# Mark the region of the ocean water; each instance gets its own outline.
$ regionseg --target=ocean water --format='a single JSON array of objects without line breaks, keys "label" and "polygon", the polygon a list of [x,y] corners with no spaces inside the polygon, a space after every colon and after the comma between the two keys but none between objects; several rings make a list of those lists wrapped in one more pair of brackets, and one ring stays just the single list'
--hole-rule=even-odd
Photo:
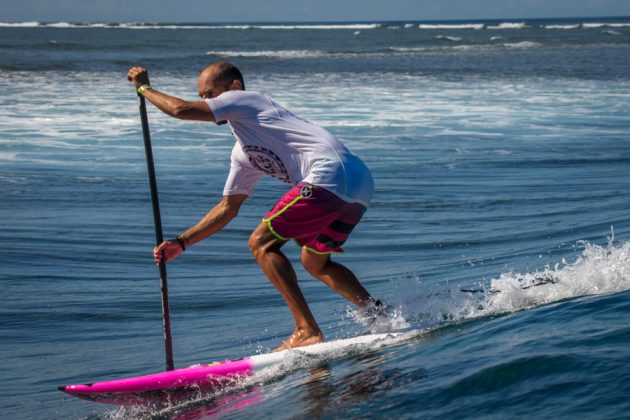
[{"label": "ocean water", "polygon": [[[626,418],[630,416],[630,57],[630,18],[572,20],[242,25],[160,24],[0,23],[0,278],[5,297],[0,309],[0,412],[3,418],[340,418]],[[136,95],[124,76],[132,64],[148,67],[154,87],[189,100],[195,98],[198,71],[215,59],[228,59],[243,69],[248,89],[263,91],[299,115],[329,129],[363,159],[373,171],[377,189],[373,205],[337,260],[351,268],[373,294],[391,304],[397,316],[422,333],[404,343],[333,355],[327,360],[300,359],[224,390],[173,407],[124,409],[77,400],[57,391],[57,385],[98,381],[164,370],[158,271],[152,262],[153,224]],[[247,356],[274,348],[293,331],[289,311],[249,254],[246,238],[287,186],[264,178],[237,218],[225,230],[190,249],[168,267],[175,362],[177,367]],[[202,217],[220,198],[233,142],[228,127],[173,120],[148,106],[165,236],[173,237]],[[296,265],[300,284],[328,340],[365,333],[359,314]],[[298,249],[289,243],[285,252],[298,264]],[[555,283],[535,285],[550,277]]]}]

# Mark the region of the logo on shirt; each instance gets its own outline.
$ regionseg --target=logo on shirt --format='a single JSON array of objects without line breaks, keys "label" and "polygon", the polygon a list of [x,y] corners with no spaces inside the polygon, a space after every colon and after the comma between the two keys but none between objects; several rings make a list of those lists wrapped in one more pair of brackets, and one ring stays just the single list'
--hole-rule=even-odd
[{"label": "logo on shirt", "polygon": [[247,145],[242,147],[253,167],[286,183],[291,183],[291,181],[287,170],[280,158],[271,150],[260,146]]}]

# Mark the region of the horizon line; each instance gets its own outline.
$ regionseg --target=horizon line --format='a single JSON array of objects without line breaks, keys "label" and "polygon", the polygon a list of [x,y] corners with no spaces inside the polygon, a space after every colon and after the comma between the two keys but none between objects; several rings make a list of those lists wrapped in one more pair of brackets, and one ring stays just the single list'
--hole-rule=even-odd
[{"label": "horizon line", "polygon": [[128,21],[84,20],[80,21],[60,20],[32,20],[10,21],[0,21],[0,23],[18,24],[35,22],[42,24],[64,23],[73,24],[115,24],[126,23],[155,24],[178,24],[201,25],[276,25],[280,24],[291,25],[299,24],[306,25],[337,24],[368,24],[391,23],[411,23],[466,22],[499,21],[525,21],[548,20],[573,20],[584,19],[588,20],[597,19],[630,19],[630,16],[621,15],[617,16],[561,16],[539,17],[521,17],[487,18],[451,19],[417,19],[395,20],[296,20],[276,21],[268,20],[236,21],[151,21],[130,20]]}]

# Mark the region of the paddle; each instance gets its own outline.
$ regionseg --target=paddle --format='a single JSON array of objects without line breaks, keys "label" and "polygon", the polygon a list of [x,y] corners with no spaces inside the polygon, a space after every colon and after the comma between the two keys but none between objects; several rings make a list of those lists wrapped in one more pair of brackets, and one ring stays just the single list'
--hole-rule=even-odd
[{"label": "paddle", "polygon": [[[145,98],[138,93],[140,114],[141,118],[145,152],[149,179],[153,211],[155,230],[156,242],[158,246],[163,242],[163,237],[158,194],[149,128],[147,115]],[[169,371],[174,369],[170,323],[168,292],[166,265],[163,258],[159,265],[161,293],[163,322],[165,346],[166,368]]]}]

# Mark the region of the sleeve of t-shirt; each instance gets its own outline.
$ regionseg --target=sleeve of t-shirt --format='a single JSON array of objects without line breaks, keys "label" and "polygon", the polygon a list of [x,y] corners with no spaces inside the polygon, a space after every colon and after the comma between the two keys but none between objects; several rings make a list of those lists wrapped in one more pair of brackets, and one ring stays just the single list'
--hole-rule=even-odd
[{"label": "sleeve of t-shirt", "polygon": [[224,196],[231,195],[244,194],[250,196],[253,191],[256,184],[264,174],[251,165],[246,155],[238,143],[236,143],[232,152],[230,170],[225,185],[223,193]]},{"label": "sleeve of t-shirt", "polygon": [[251,102],[253,94],[252,92],[238,91],[227,91],[215,98],[210,98],[205,100],[212,112],[215,120],[217,123],[225,121],[233,121],[246,119],[256,115],[256,111]]}]

